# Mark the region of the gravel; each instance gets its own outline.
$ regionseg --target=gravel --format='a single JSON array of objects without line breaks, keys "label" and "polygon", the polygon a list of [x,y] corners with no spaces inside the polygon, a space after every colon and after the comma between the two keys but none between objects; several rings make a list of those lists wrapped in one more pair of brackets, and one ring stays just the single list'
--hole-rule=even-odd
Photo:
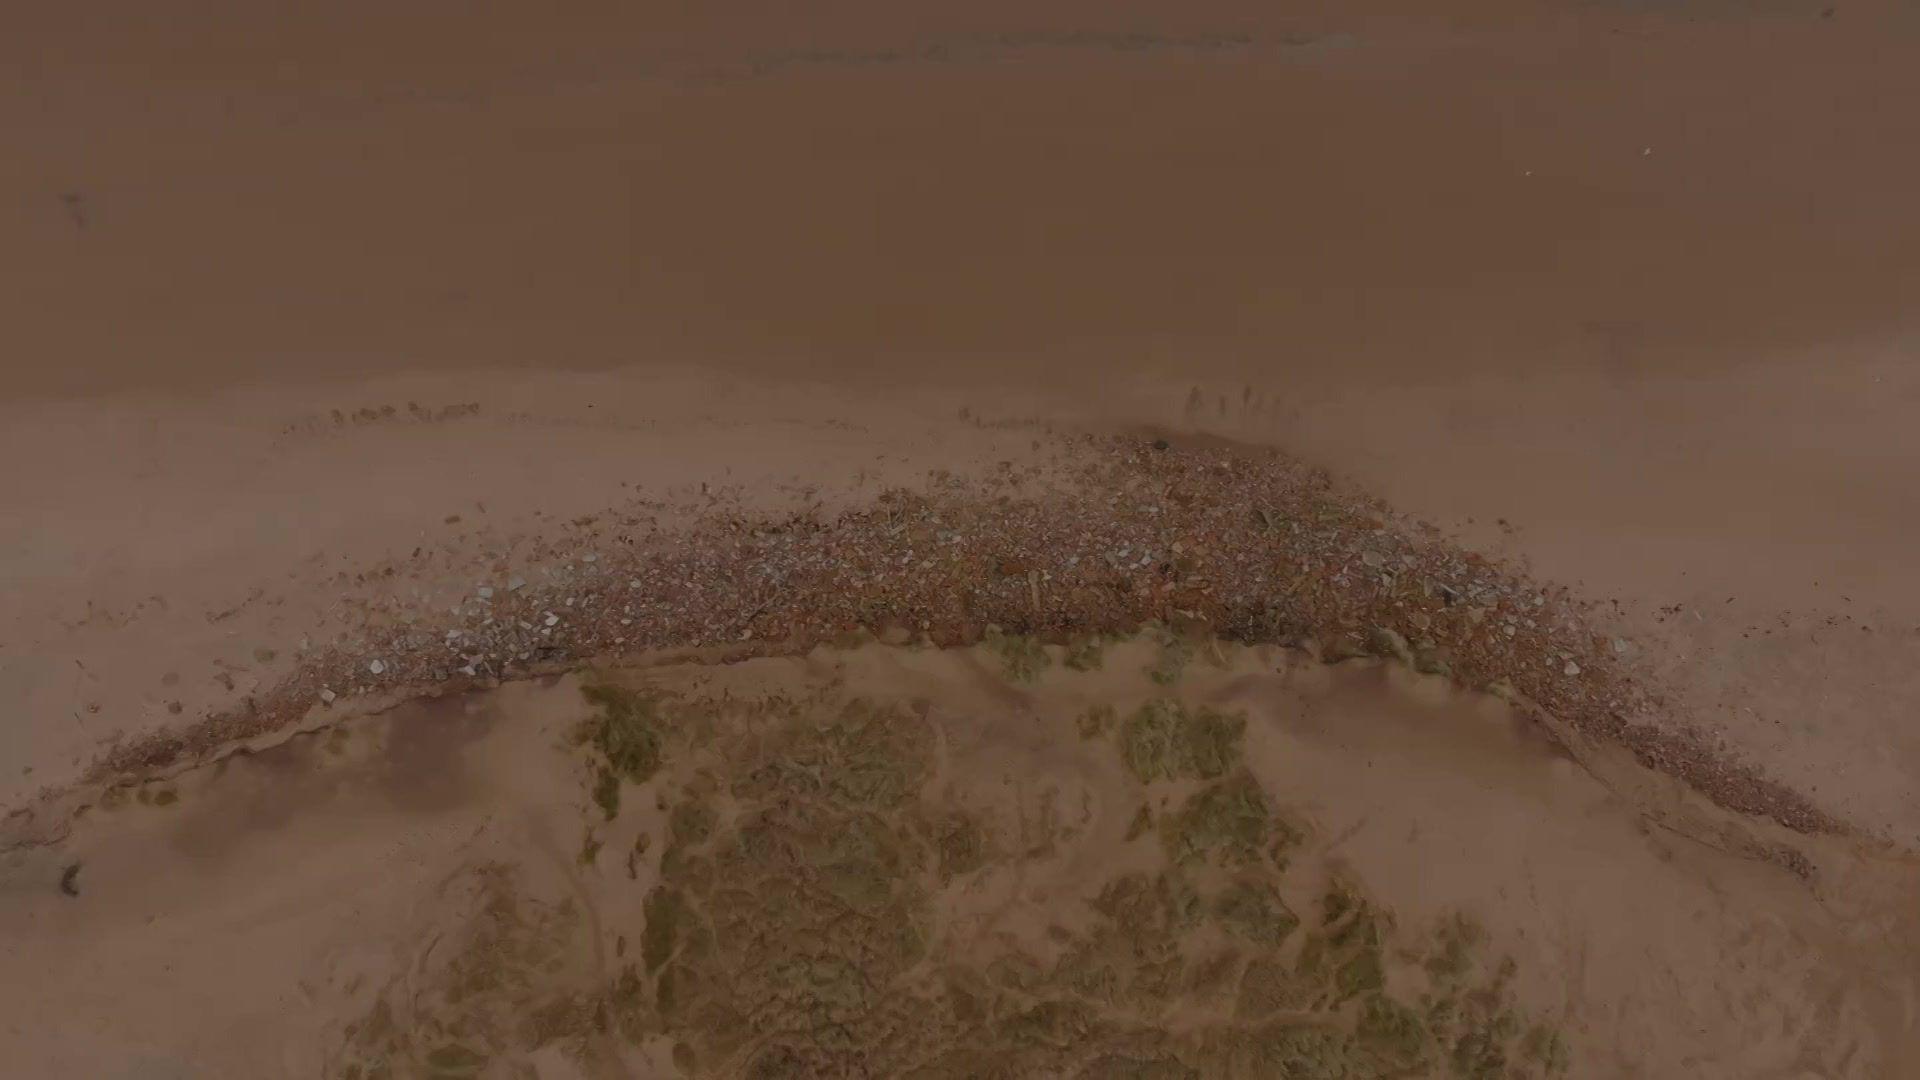
[{"label": "gravel", "polygon": [[[1389,654],[1474,688],[1495,690],[1592,738],[1624,745],[1646,766],[1680,777],[1723,806],[1808,832],[1847,831],[1807,799],[1708,744],[1677,719],[1618,639],[1599,632],[1587,602],[1443,540],[1433,529],[1284,456],[1219,447],[1155,449],[1143,440],[1087,438],[1067,446],[1073,464],[1052,468],[1006,466],[982,482],[935,474],[921,489],[894,489],[836,516],[764,517],[731,510],[692,511],[672,528],[611,510],[586,534],[533,538],[513,555],[541,585],[517,577],[493,603],[447,609],[393,599],[368,607],[356,632],[307,654],[302,667],[247,707],[113,746],[93,764],[91,780],[162,768],[295,721],[368,652],[399,659],[366,663],[377,690],[443,692],[659,649],[722,646],[739,654],[795,653],[857,633],[912,634],[940,646],[975,643],[989,624],[1057,640],[1192,616],[1230,640],[1298,645],[1326,658]],[[605,554],[568,561],[588,541]],[[551,610],[573,598],[564,626]]]}]

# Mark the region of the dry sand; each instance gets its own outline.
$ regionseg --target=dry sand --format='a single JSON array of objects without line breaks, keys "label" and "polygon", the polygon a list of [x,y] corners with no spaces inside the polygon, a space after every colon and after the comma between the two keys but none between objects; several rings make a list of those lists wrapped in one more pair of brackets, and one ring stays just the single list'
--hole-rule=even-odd
[{"label": "dry sand", "polygon": [[[0,1048],[19,1075],[671,1075],[676,1072],[1219,1075],[1903,1076],[1915,1067],[1920,766],[1920,515],[1913,351],[1920,23],[1906,5],[1477,6],[1441,17],[1373,7],[974,5],[944,15],[847,4],[816,17],[747,8],[680,13],[212,3],[162,18],[137,5],[36,10],[0,46],[13,148],[0,175],[0,314],[11,332],[0,383],[0,803]],[[584,686],[632,690],[663,741],[658,772],[606,785]],[[1245,723],[1229,751],[1141,776],[1129,736],[1175,714]],[[1182,821],[1257,830],[1259,848],[1192,851]]]},{"label": "dry sand", "polygon": [[[1375,661],[1326,666],[1287,651],[1210,642],[1172,678],[1164,642],[1148,636],[1072,653],[1021,639],[963,651],[870,646],[724,664],[668,663],[511,685],[334,721],[204,768],[115,789],[60,844],[15,858],[19,877],[65,881],[60,888],[10,889],[0,918],[33,931],[15,944],[5,999],[20,1064],[36,1075],[103,1075],[138,1061],[141,1075],[581,1075],[1412,1075],[1888,1075],[1916,1049],[1907,1012],[1920,938],[1861,893],[1821,898],[1790,871],[1649,828],[1639,808],[1503,702]],[[1853,863],[1838,845],[1815,845],[1873,885],[1912,888],[1911,869]]]}]

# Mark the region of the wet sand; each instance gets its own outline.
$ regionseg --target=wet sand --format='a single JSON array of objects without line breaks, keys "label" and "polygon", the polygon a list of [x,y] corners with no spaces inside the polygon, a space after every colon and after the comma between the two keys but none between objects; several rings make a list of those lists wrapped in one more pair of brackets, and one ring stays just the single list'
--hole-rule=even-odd
[{"label": "wet sand", "polygon": [[[1501,748],[1457,732],[1430,749],[1490,800],[1601,785],[1591,831],[1510,840],[1547,863],[1584,850],[1603,881],[1672,881],[1630,918],[1561,889],[1525,911],[1499,899],[1548,871],[1485,864],[1449,894],[1517,964],[1513,1011],[1563,1039],[1575,1075],[1900,1075],[1910,1057],[1911,865],[1919,838],[1920,578],[1911,304],[1920,276],[1910,10],[1794,4],[1467,10],[993,7],[937,15],[848,6],[817,18],[740,8],[665,16],[584,5],[559,18],[510,10],[204,7],[166,20],[129,6],[35,11],[0,48],[0,116],[19,137],[0,178],[0,313],[11,333],[0,375],[0,681],[7,957],[41,972],[97,955],[6,1037],[44,1075],[113,1068],[305,1075],[386,1054],[424,1070],[436,1048],[535,1057],[540,1076],[711,1061],[719,1035],[667,1022],[652,971],[623,1044],[560,1024],[544,1050],[488,1026],[432,1046],[420,1024],[368,1042],[365,991],[510,886],[556,900],[569,879],[521,835],[467,841],[421,828],[586,806],[558,758],[529,788],[472,790],[424,782],[463,752],[437,735],[404,746],[414,797],[371,781],[248,772],[316,734],[470,703],[546,732],[567,712],[522,680],[692,646],[753,663],[687,672],[723,683],[860,631],[954,648],[1033,632],[1053,648],[1150,623],[1266,648],[1260,668],[1327,680],[1374,655],[1504,697],[1555,750],[1500,772]],[[1420,881],[1465,830],[1507,827],[1450,787],[1440,821],[1421,821],[1365,771],[1419,734],[1316,682],[1340,736],[1322,763],[1335,787],[1263,759],[1280,691],[1219,689],[1249,719],[1247,757],[1276,806],[1316,798],[1308,852],[1364,819],[1407,824],[1409,840],[1352,868],[1366,897],[1417,937],[1447,914]],[[1175,994],[1144,1030],[1122,1033],[1106,999],[1073,1046],[1217,1072],[1260,1052],[1250,1018]],[[258,969],[225,985],[232,1007],[180,1018],[160,976],[248,926]],[[345,889],[303,901],[284,852],[313,847],[312,880],[372,881],[360,984],[310,942],[350,927]],[[144,925],[131,882],[222,860],[251,867],[169,897],[170,930]],[[1584,958],[1659,957],[1659,1004],[1631,1003]],[[620,979],[579,926],[560,953],[581,1003]],[[891,676],[856,693],[964,705],[984,691]],[[1702,910],[1711,923],[1775,927],[1698,951],[1663,919]],[[1362,993],[1326,1010],[1367,1075]],[[459,887],[383,876],[404,843]],[[1274,865],[1275,883],[1310,929],[1319,886]],[[1089,1065],[981,1043],[1023,1069]],[[1088,919],[1089,895],[1026,906]],[[199,803],[254,831],[216,836]],[[595,910],[646,922],[632,896]],[[1124,714],[1149,691],[1108,688]],[[1767,983],[1738,1000],[1708,984]],[[1463,1032],[1431,1022],[1432,1050]]]}]

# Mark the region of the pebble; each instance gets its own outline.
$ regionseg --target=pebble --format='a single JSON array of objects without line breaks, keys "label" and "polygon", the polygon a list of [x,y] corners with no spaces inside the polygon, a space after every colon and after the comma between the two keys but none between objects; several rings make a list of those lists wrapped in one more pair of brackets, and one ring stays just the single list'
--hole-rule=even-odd
[{"label": "pebble", "polygon": [[323,703],[330,704],[336,700],[337,696],[334,692],[327,688],[323,688],[319,693],[319,698]]},{"label": "pebble", "polygon": [[382,674],[386,670],[386,666],[383,660],[375,659],[369,662],[368,667],[369,671],[376,675]]},{"label": "pebble", "polygon": [[477,591],[479,598],[483,600],[490,600],[495,592],[491,586],[482,586]]},{"label": "pebble", "polygon": [[557,624],[560,620],[558,616],[548,611],[545,616],[545,626],[551,627]]},{"label": "pebble", "polygon": [[1576,676],[1581,673],[1581,669],[1578,664],[1570,660],[1566,664],[1563,670],[1567,676]]},{"label": "pebble", "polygon": [[507,587],[510,592],[519,590],[526,585],[525,579],[517,576],[509,579]]}]

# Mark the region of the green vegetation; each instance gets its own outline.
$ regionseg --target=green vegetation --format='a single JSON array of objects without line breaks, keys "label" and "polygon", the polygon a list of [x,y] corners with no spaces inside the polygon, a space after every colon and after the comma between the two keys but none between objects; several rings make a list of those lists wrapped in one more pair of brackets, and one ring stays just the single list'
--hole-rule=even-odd
[{"label": "green vegetation", "polygon": [[1177,683],[1197,653],[1193,642],[1185,637],[1168,632],[1164,634],[1155,661],[1147,670],[1148,677],[1158,685],[1171,686]]},{"label": "green vegetation", "polygon": [[1272,817],[1263,789],[1251,775],[1243,771],[1228,779],[1209,785],[1193,795],[1178,812],[1161,819],[1162,838],[1169,856],[1175,864],[1195,861],[1245,864],[1260,858],[1269,840]]},{"label": "green vegetation", "polygon": [[1029,635],[1004,633],[997,627],[989,626],[986,631],[983,644],[1001,658],[1006,677],[1013,682],[1028,684],[1036,682],[1044,671],[1052,665],[1052,658],[1044,644]]},{"label": "green vegetation", "polygon": [[643,784],[653,777],[661,765],[663,734],[658,697],[642,691],[602,684],[582,687],[582,695],[600,711],[584,723],[582,730],[583,739],[598,751],[607,769],[619,778],[634,784]]},{"label": "green vegetation", "polygon": [[1085,672],[1101,669],[1104,665],[1104,657],[1106,646],[1106,640],[1098,635],[1086,635],[1074,639],[1067,644],[1064,660],[1065,666],[1074,671]]},{"label": "green vegetation", "polygon": [[1118,730],[1118,745],[1123,760],[1135,777],[1143,782],[1191,778],[1212,779],[1223,775],[1238,762],[1245,718],[1204,708],[1190,712],[1176,700],[1160,699],[1148,702],[1130,716]]},{"label": "green vegetation", "polygon": [[[593,803],[610,823],[621,817],[623,785],[652,782],[645,824],[624,856],[631,882],[606,874],[595,887],[626,889],[626,903],[596,895],[604,941],[590,942],[569,903],[535,903],[507,867],[477,873],[473,919],[438,948],[434,971],[408,984],[407,1031],[383,999],[350,1034],[341,1076],[493,1076],[528,1049],[555,1045],[584,1062],[616,1040],[651,1042],[700,1075],[830,1075],[1334,1078],[1437,1076],[1484,1080],[1550,1077],[1568,1068],[1566,1041],[1513,1004],[1514,965],[1484,961],[1486,935],[1465,917],[1444,921],[1430,936],[1404,932],[1356,879],[1327,877],[1314,848],[1243,762],[1244,717],[1154,700],[1125,716],[1094,707],[1074,721],[1082,738],[1110,737],[1127,774],[1120,803],[1098,811],[1131,816],[1124,836],[1158,841],[1125,849],[1126,868],[1050,895],[1036,945],[978,930],[986,903],[1025,902],[1028,883],[1048,881],[1064,825],[1033,838],[1030,801],[1017,834],[996,832],[1009,807],[956,799],[939,731],[916,710],[835,695],[686,704],[650,693],[597,686],[587,692],[596,714],[580,727]],[[600,817],[591,812],[580,861],[598,856]],[[1118,823],[1088,814],[1089,828],[1111,837]],[[1028,656],[1027,647],[1001,638],[1002,658]],[[661,849],[649,860],[648,830],[660,831]],[[1009,660],[1010,677],[1040,668]],[[1072,733],[1042,733],[1072,747]]]}]

